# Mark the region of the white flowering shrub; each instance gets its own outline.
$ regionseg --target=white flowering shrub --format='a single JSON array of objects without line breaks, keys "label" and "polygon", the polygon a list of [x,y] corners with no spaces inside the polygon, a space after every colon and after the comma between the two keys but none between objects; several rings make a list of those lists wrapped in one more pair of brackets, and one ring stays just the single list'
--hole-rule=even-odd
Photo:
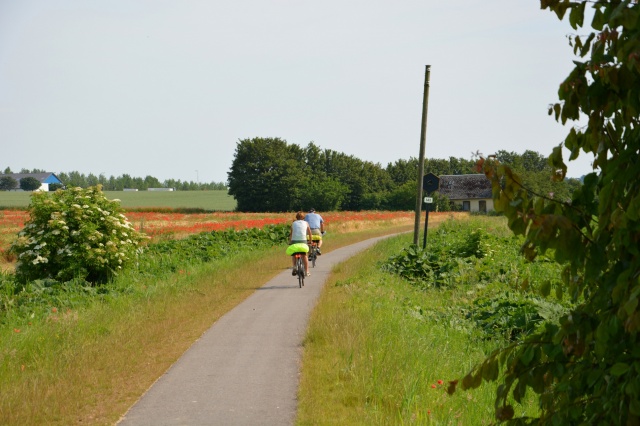
[{"label": "white flowering shrub", "polygon": [[39,192],[32,194],[29,208],[30,218],[9,250],[17,256],[16,271],[17,278],[24,282],[37,279],[51,278],[62,282],[75,278],[82,278],[92,282],[104,282],[127,264],[135,260],[140,250],[140,243],[147,237],[133,228],[124,215],[118,200],[107,200],[100,185],[86,189],[76,188],[58,190],[53,193]]}]

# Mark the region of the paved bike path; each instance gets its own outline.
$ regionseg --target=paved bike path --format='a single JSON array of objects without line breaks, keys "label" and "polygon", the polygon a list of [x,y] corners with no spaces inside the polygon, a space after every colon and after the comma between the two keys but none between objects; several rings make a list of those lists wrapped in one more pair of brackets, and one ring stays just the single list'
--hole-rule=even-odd
[{"label": "paved bike path", "polygon": [[305,285],[301,290],[290,268],[273,278],[243,302],[221,318],[194,343],[182,356],[143,396],[118,422],[119,426],[200,425],[289,425],[294,423],[297,406],[297,396],[303,340],[310,313],[333,266],[387,237],[383,236],[334,250],[319,257],[315,268],[311,268],[312,276],[305,279]]}]

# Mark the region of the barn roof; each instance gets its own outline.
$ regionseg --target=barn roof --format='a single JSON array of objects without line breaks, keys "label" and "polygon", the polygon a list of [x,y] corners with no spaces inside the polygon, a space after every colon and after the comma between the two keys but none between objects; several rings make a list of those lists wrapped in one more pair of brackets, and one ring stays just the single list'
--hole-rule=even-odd
[{"label": "barn roof", "polygon": [[492,189],[490,180],[483,174],[467,174],[463,175],[445,175],[439,176],[440,180],[439,185],[439,194],[447,196],[450,200],[473,199],[486,199],[492,197]]},{"label": "barn roof", "polygon": [[62,184],[62,181],[53,173],[46,172],[48,173],[21,173],[3,174],[0,176],[9,176],[19,182],[22,178],[31,177],[36,178],[39,182],[44,183],[50,184],[57,183]]}]

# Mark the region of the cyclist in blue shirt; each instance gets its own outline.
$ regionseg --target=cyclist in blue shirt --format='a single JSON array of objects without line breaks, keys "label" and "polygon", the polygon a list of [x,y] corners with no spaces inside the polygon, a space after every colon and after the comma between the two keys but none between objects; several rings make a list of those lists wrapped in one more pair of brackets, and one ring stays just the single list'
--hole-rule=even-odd
[{"label": "cyclist in blue shirt", "polygon": [[314,208],[310,208],[309,213],[303,219],[308,223],[311,230],[313,240],[316,240],[318,245],[317,254],[320,255],[322,254],[320,249],[322,245],[322,236],[324,233],[324,221],[322,217],[318,214],[316,212]]}]

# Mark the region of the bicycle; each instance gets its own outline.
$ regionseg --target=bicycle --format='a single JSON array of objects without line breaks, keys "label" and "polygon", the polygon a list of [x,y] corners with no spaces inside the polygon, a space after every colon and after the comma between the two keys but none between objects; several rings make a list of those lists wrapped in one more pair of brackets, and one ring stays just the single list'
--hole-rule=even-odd
[{"label": "bicycle", "polygon": [[[312,240],[309,244],[308,243],[309,247],[308,259],[311,264],[314,269],[318,255],[318,253],[319,249],[318,244],[320,237],[318,237],[314,236]],[[322,232],[322,236],[323,235],[327,232],[325,231],[326,232]]]},{"label": "bicycle", "polygon": [[309,245],[308,259],[312,267],[315,268],[317,257],[317,252],[318,248],[316,239],[315,241],[314,239]]},{"label": "bicycle", "polygon": [[306,275],[306,270],[305,272],[303,257],[304,253],[297,252],[292,255],[295,257],[295,266],[296,274],[298,278],[300,288],[305,285],[304,284],[304,279]]}]

